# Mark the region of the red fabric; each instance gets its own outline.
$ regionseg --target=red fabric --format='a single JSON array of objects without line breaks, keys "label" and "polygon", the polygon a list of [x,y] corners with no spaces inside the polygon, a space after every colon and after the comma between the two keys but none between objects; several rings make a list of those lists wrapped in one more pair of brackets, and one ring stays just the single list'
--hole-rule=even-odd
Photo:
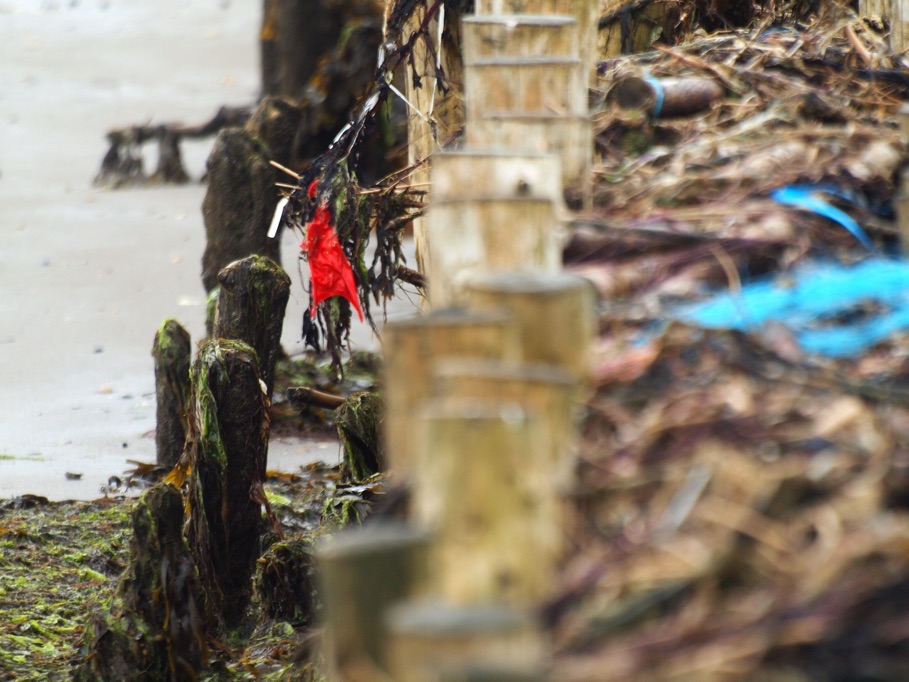
[{"label": "red fabric", "polygon": [[[305,238],[300,245],[301,250],[306,254],[310,269],[313,302],[311,312],[314,318],[316,306],[324,300],[333,296],[342,296],[354,306],[362,323],[363,319],[353,272],[341,246],[331,221],[331,216],[327,206],[323,204],[318,207],[312,221],[307,224]],[[311,199],[315,197],[317,185],[314,180],[307,192]]]}]

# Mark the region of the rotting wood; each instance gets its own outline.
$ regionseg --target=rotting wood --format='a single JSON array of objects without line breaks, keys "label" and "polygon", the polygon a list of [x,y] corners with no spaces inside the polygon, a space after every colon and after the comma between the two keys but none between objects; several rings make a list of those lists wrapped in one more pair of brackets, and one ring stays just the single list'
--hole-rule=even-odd
[{"label": "rotting wood", "polygon": [[362,481],[386,469],[386,459],[381,429],[383,418],[383,403],[378,393],[362,391],[348,396],[336,410],[336,420],[338,432],[344,451],[341,470],[344,475],[355,482]]},{"label": "rotting wood", "polygon": [[554,587],[561,550],[559,518],[537,514],[540,468],[551,469],[551,460],[544,451],[548,446],[538,414],[524,410],[518,402],[505,399],[441,398],[426,403],[420,414],[415,438],[420,446],[412,487],[413,520],[434,534],[434,542],[430,549],[433,592],[454,605],[494,602],[533,604],[549,596]]},{"label": "rotting wood", "polygon": [[[542,679],[542,662],[545,655],[545,647],[537,625],[530,613],[501,604],[460,607],[436,601],[411,601],[392,608],[388,617],[389,640],[388,647],[393,679],[397,682],[455,681],[491,679],[501,682]],[[477,677],[484,668],[488,672],[495,670],[502,676]]]},{"label": "rotting wood", "polygon": [[660,78],[631,76],[619,80],[611,87],[610,94],[621,108],[641,110],[654,118],[666,118],[688,115],[704,111],[724,96],[724,88],[713,79],[692,77],[682,78]]},{"label": "rotting wood", "polygon": [[274,98],[265,98],[243,128],[232,127],[221,131],[208,158],[208,187],[202,205],[206,234],[206,245],[202,260],[202,282],[207,293],[217,286],[218,272],[230,263],[254,254],[268,257],[280,264],[280,238],[269,239],[267,235],[279,197],[274,184],[284,176],[269,163],[272,159],[286,166],[302,116],[299,108],[289,102]]},{"label": "rotting wood", "polygon": [[155,430],[156,464],[169,469],[176,465],[183,452],[186,439],[190,401],[190,379],[189,374],[192,352],[189,333],[176,320],[168,319],[160,326],[155,335],[152,350],[156,391],[156,426]]},{"label": "rotting wood", "polygon": [[221,339],[210,341],[199,350],[192,369],[194,455],[189,489],[190,515],[188,538],[213,615],[219,622],[231,627],[243,617],[250,598],[252,573],[260,553],[259,546],[264,523],[260,503],[253,499],[265,476],[269,429],[268,400],[260,384],[259,365],[254,348],[240,341]]},{"label": "rotting wood", "polygon": [[270,618],[299,625],[309,625],[315,622],[318,601],[315,591],[315,552],[312,538],[304,538],[277,542],[271,545],[257,561],[254,582],[254,588],[262,609]]},{"label": "rotting wood", "polygon": [[420,405],[431,395],[433,363],[442,358],[459,357],[491,358],[506,361],[518,361],[520,344],[511,316],[500,310],[477,312],[449,309],[390,323],[383,328],[382,341],[385,360],[383,381],[385,404],[385,439],[390,475],[398,482],[408,482],[413,475],[419,450],[413,434],[414,416]]},{"label": "rotting wood", "polygon": [[586,384],[589,380],[592,341],[597,328],[593,285],[583,278],[566,274],[520,273],[477,275],[466,284],[465,297],[468,307],[476,310],[505,308],[513,314],[518,325],[524,362],[548,364],[564,369],[580,384]]},{"label": "rotting wood", "polygon": [[182,535],[184,514],[183,496],[176,487],[159,483],[143,495],[132,514],[133,535],[130,544],[130,560],[106,611],[89,620],[87,633],[88,653],[73,678],[81,681],[134,679],[137,670],[149,679],[168,680],[193,680],[206,663],[205,618],[197,574]]},{"label": "rotting wood", "polygon": [[334,410],[343,405],[345,401],[344,397],[328,393],[309,387],[289,387],[285,392],[288,401],[293,404],[298,405],[309,405]]},{"label": "rotting wood", "polygon": [[213,329],[213,337],[239,340],[248,344],[256,351],[262,380],[265,384],[269,401],[273,393],[276,361],[282,352],[280,343],[286,307],[289,298],[291,282],[289,277],[277,263],[260,256],[250,256],[226,266],[218,275],[220,289]]},{"label": "rotting wood", "polygon": [[424,532],[398,524],[377,525],[338,534],[318,548],[317,555],[326,629],[325,659],[331,672],[331,679],[340,682],[355,682],[361,680],[382,679],[387,673],[385,614],[388,608],[397,602],[424,596],[428,578],[427,537]]}]

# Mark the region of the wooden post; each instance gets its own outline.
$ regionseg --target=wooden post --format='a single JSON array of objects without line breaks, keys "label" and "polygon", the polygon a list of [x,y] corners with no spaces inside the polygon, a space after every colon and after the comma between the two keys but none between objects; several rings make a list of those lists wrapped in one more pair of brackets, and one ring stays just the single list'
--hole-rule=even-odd
[{"label": "wooden post", "polygon": [[193,395],[193,431],[196,438],[189,497],[191,512],[188,539],[213,613],[229,626],[235,625],[245,613],[251,590],[251,578],[259,552],[259,543],[263,522],[260,501],[254,499],[264,479],[269,428],[268,400],[261,386],[256,352],[244,342],[221,339],[209,342],[199,350],[192,371]]},{"label": "wooden post", "polygon": [[589,81],[592,86],[596,81],[598,6],[601,0],[476,0],[476,15],[534,14],[541,15],[561,14],[574,16],[578,26],[578,55],[584,65],[585,71],[589,73]]},{"label": "wooden post", "polygon": [[462,357],[492,358],[507,361],[517,361],[520,344],[511,316],[502,311],[488,310],[481,313],[449,309],[390,323],[383,329],[382,340],[385,360],[383,381],[385,404],[384,430],[386,441],[385,451],[392,476],[398,481],[407,482],[412,478],[420,449],[418,445],[416,415],[422,403],[431,396],[433,363],[443,358]]},{"label": "wooden post", "polygon": [[389,607],[410,598],[421,597],[425,592],[428,577],[427,536],[422,532],[406,526],[389,524],[368,526],[364,529],[340,533],[316,551],[326,627],[326,659],[333,674],[331,679],[341,682],[380,679],[387,668],[385,615]]},{"label": "wooden post", "polygon": [[430,301],[433,307],[440,308],[460,303],[464,281],[474,273],[528,270],[558,271],[561,266],[562,236],[562,203],[559,159],[549,154],[464,151],[436,154],[432,162],[433,202],[426,216],[427,235],[429,240]]},{"label": "wooden post", "polygon": [[516,112],[537,114],[554,113],[562,115],[580,115],[588,112],[587,89],[580,60],[573,57],[536,56],[532,57],[502,57],[478,60],[465,69],[466,124],[468,128],[476,121],[488,115]]},{"label": "wooden post", "polygon": [[891,30],[890,33],[890,45],[893,52],[900,54],[904,53],[909,47],[909,0],[890,0],[889,7],[889,14]]},{"label": "wooden post", "polygon": [[896,214],[902,249],[904,256],[909,256],[909,171],[903,170],[900,176],[900,180],[895,199]]},{"label": "wooden post", "polygon": [[182,455],[186,438],[190,396],[190,376],[191,352],[190,335],[176,320],[168,319],[156,331],[152,350],[156,391],[156,423],[155,436],[157,465],[170,469],[175,465]]},{"label": "wooden post", "polygon": [[550,364],[565,370],[578,382],[584,384],[589,380],[592,341],[596,330],[594,289],[588,281],[580,277],[564,274],[511,273],[479,276],[466,283],[465,296],[467,306],[473,309],[506,308],[514,314],[520,331],[523,362]]},{"label": "wooden post", "polygon": [[[407,100],[420,114],[408,108],[408,163],[412,165],[427,159],[450,140],[464,125],[463,70],[461,51],[461,16],[451,16],[450,12],[444,18],[444,33],[441,45],[434,45],[434,52],[439,55],[441,68],[447,80],[441,83],[437,81],[434,54],[428,50],[425,41],[417,40],[413,52],[413,62],[421,86],[417,88],[409,68],[405,79]],[[413,223],[415,245],[418,268],[426,275],[425,264],[429,258],[425,221],[419,217]],[[418,30],[424,21],[428,4],[416,9],[405,29],[405,37]],[[428,168],[423,166],[411,175],[411,182],[416,185],[426,184],[429,176]],[[438,36],[439,23],[437,14],[428,24],[429,35]]]},{"label": "wooden post", "polygon": [[859,5],[859,15],[862,17],[877,17],[880,19],[889,19],[890,15],[890,0],[860,0]]},{"label": "wooden post", "polygon": [[546,443],[538,415],[527,412],[515,401],[446,398],[429,402],[420,413],[423,445],[412,485],[412,507],[415,520],[435,535],[430,554],[433,591],[451,604],[478,604],[492,602],[535,604],[549,596],[555,584],[560,543],[552,539],[558,532],[558,520],[549,520],[544,528],[538,528],[535,474],[529,474],[527,467],[538,468],[545,462]]},{"label": "wooden post", "polygon": [[[529,613],[502,605],[486,605],[458,607],[436,602],[409,602],[393,608],[387,616],[389,635],[388,647],[392,678],[397,682],[448,682],[485,679],[503,682],[522,680],[540,680],[544,647],[538,627]],[[501,676],[481,678],[469,673],[471,667],[475,670],[498,671]]]},{"label": "wooden post", "polygon": [[251,256],[227,265],[218,275],[220,290],[213,332],[213,337],[239,340],[248,344],[257,352],[261,374],[270,400],[274,387],[274,378],[277,359],[281,352],[280,342],[285,312],[290,292],[290,279],[276,262],[260,256]]},{"label": "wooden post", "polygon": [[533,57],[543,55],[554,57],[578,57],[578,32],[577,21],[574,17],[566,15],[549,15],[483,16],[466,16],[463,21],[463,56],[465,66],[469,66],[479,61],[504,57]]}]

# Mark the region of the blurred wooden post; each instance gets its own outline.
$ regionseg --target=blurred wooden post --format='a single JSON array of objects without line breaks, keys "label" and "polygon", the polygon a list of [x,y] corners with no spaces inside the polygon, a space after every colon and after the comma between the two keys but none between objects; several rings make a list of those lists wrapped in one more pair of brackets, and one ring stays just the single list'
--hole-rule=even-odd
[{"label": "blurred wooden post", "polygon": [[592,341],[595,333],[596,313],[593,287],[583,278],[565,274],[510,273],[485,275],[473,278],[466,284],[465,300],[470,309],[506,308],[515,315],[521,339],[522,361],[554,365],[567,371],[575,381],[585,385],[589,380]]},{"label": "blurred wooden post", "polygon": [[890,0],[889,7],[889,15],[891,28],[890,35],[890,45],[892,50],[897,53],[904,53],[909,47],[909,0]]},{"label": "blurred wooden post", "polygon": [[421,404],[431,396],[433,365],[440,359],[458,357],[488,358],[509,361],[517,361],[520,344],[512,318],[503,311],[489,310],[479,313],[449,308],[391,323],[383,329],[385,421],[386,454],[391,475],[396,481],[407,482],[412,478],[420,449],[418,442],[416,416]]},{"label": "blurred wooden post", "polygon": [[859,5],[859,15],[862,17],[877,17],[881,19],[887,19],[890,15],[890,0],[860,0]]},{"label": "blurred wooden post", "polygon": [[592,86],[596,81],[597,45],[597,33],[599,0],[476,0],[476,15],[487,15],[529,14],[542,15],[569,15],[576,19],[578,27],[578,43],[577,54],[589,76],[589,81]]},{"label": "blurred wooden post", "polygon": [[466,117],[466,137],[468,146],[483,149],[506,149],[557,154],[562,163],[562,182],[556,186],[578,187],[583,201],[589,193],[589,171],[593,157],[592,126],[588,116],[588,80],[585,74],[585,57],[578,55],[578,22],[569,15],[506,15],[469,17],[463,22],[464,42]]},{"label": "blurred wooden post", "polygon": [[556,156],[519,153],[466,151],[436,154],[432,162],[433,200],[426,219],[432,277],[429,290],[432,307],[446,307],[460,302],[464,281],[475,273],[532,270],[555,272],[561,268],[562,237],[560,164]]},{"label": "blurred wooden post", "polygon": [[[446,79],[442,84],[437,81],[434,57],[423,40],[416,40],[413,51],[413,63],[416,74],[421,80],[421,87],[416,87],[409,67],[405,80],[407,101],[412,105],[408,109],[408,163],[412,165],[428,159],[432,153],[441,148],[460,130],[464,123],[463,74],[461,51],[461,17],[445,15],[442,45],[433,45]],[[413,222],[415,244],[418,267],[423,274],[430,275],[425,264],[429,259],[425,223],[421,217]],[[415,10],[403,34],[408,36],[421,28],[431,2]],[[411,175],[411,182],[416,185],[426,184],[429,178],[428,168],[424,165]],[[438,36],[438,13],[428,24],[429,35]]]},{"label": "blurred wooden post", "polygon": [[191,352],[190,335],[176,320],[167,319],[156,332],[152,350],[156,390],[156,421],[155,436],[157,465],[170,469],[175,466],[183,452],[186,437],[190,399],[190,376]]},{"label": "blurred wooden post", "polygon": [[326,659],[333,674],[330,678],[340,682],[382,679],[387,669],[385,616],[387,609],[396,603],[423,595],[428,580],[427,535],[404,525],[389,524],[342,532],[318,549],[317,554],[327,636],[326,641]]},{"label": "blurred wooden post", "polygon": [[[498,682],[512,682],[542,680],[542,663],[544,647],[538,628],[529,613],[500,605],[456,607],[442,603],[426,602],[408,602],[391,609],[387,617],[389,637],[388,645],[391,676],[395,682],[449,682],[475,680],[494,680]],[[496,676],[478,677],[483,674]]]},{"label": "blurred wooden post", "polygon": [[538,490],[532,483],[541,468],[549,468],[544,452],[546,445],[538,414],[529,413],[514,401],[445,398],[429,402],[420,413],[423,449],[414,476],[412,495],[413,519],[435,535],[430,554],[433,592],[451,604],[511,603],[537,604],[549,596],[555,584],[560,543],[552,541],[560,532],[558,518],[540,519],[536,512]]}]

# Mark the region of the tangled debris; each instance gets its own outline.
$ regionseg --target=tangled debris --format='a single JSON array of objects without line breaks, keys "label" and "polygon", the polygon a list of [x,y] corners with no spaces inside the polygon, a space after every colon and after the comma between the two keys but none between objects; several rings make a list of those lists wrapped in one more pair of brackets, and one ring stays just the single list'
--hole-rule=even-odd
[{"label": "tangled debris", "polygon": [[[751,283],[773,276],[769,287],[784,291],[802,276],[807,265],[868,263],[897,249],[893,204],[906,151],[896,115],[909,92],[904,59],[890,51],[882,34],[837,3],[825,3],[802,24],[772,25],[708,36],[693,35],[679,45],[604,62],[596,139],[603,163],[596,169],[594,210],[576,223],[565,264],[595,281],[604,299],[595,394],[588,403],[570,531],[576,550],[565,565],[562,591],[544,610],[557,644],[558,680],[682,679],[901,680],[909,669],[909,636],[902,616],[909,607],[909,487],[909,385],[905,380],[909,335],[901,322],[856,354],[832,357],[807,349],[789,318],[818,330],[867,326],[892,314],[896,303],[867,294],[829,316],[792,309],[779,321],[752,318]],[[664,119],[652,110],[623,110],[609,88],[627,78],[708,77],[723,87],[724,97],[695,115]],[[752,323],[707,329],[677,314],[680,304],[708,300],[718,291]]]}]

